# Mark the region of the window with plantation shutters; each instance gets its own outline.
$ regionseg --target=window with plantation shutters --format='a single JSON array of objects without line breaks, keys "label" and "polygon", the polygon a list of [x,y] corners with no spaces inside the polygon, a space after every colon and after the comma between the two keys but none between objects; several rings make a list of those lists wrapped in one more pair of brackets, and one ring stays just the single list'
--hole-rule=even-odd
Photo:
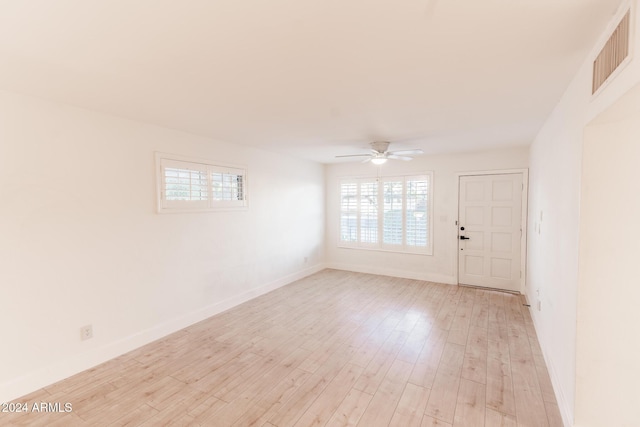
[{"label": "window with plantation shutters", "polygon": [[339,246],[346,247],[385,250],[391,251],[430,254],[432,253],[431,209],[431,189],[432,173],[416,176],[365,178],[350,178],[342,180],[340,184],[340,235]]},{"label": "window with plantation shutters", "polygon": [[162,213],[169,212],[187,212],[242,208],[246,207],[246,171],[241,168],[222,166],[200,160],[193,161],[175,156],[157,153],[158,180],[158,211]]}]

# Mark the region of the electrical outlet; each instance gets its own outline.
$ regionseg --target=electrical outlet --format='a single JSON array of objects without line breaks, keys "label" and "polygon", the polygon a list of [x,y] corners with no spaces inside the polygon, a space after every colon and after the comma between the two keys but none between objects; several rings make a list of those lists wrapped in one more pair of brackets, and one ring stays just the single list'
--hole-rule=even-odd
[{"label": "electrical outlet", "polygon": [[304,263],[308,263],[308,257],[304,257]]},{"label": "electrical outlet", "polygon": [[93,334],[92,325],[88,325],[81,327],[80,332],[81,341],[82,340],[87,340],[93,338]]},{"label": "electrical outlet", "polygon": [[541,311],[541,300],[537,300],[537,310],[540,311]]}]

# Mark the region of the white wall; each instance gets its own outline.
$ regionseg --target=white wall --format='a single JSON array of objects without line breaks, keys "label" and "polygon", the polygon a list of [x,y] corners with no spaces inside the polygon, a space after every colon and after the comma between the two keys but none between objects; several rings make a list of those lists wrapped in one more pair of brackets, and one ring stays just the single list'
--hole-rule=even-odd
[{"label": "white wall", "polygon": [[577,350],[576,371],[576,426],[611,426],[628,427],[637,426],[639,422],[640,394],[637,389],[640,382],[640,336],[636,328],[640,325],[638,263],[640,259],[640,197],[637,176],[640,159],[640,85],[626,95],[586,128],[584,138],[580,238]]},{"label": "white wall", "polygon": [[[527,279],[527,298],[533,307],[537,307],[537,300],[541,300],[541,311],[531,310],[539,339],[555,389],[561,411],[567,425],[572,425],[566,417],[572,413],[574,404],[576,315],[578,246],[579,238],[579,207],[582,133],[585,106],[589,98],[582,95],[579,102],[565,100],[549,119],[531,146],[529,185],[529,225]],[[571,90],[580,93],[587,90],[589,77],[583,73],[574,83]]]},{"label": "white wall", "polygon": [[[457,257],[457,229],[455,225],[457,218],[457,172],[514,169],[523,169],[528,167],[528,147],[522,147],[482,152],[460,154],[416,156],[412,162],[390,161],[379,167],[370,164],[352,163],[326,165],[327,219],[326,231],[327,265],[333,268],[411,278],[448,283],[456,283]],[[337,247],[339,227],[339,179],[348,176],[376,176],[377,174],[389,176],[408,174],[418,174],[426,171],[434,171],[433,194],[434,209],[433,213],[434,235],[433,255],[404,254],[378,251],[341,248]]]},{"label": "white wall", "polygon": [[[588,123],[640,80],[640,61],[638,61],[640,32],[635,32],[631,60],[605,88],[595,97],[591,96],[592,61],[621,17],[620,13],[611,22],[610,28],[605,31],[551,115],[531,145],[530,155],[529,218],[527,297],[534,306],[537,299],[541,300],[541,311],[531,310],[539,339],[550,373],[564,422],[567,426],[574,425],[576,401],[576,338],[581,324],[586,324],[586,318],[578,316],[578,296],[581,290],[578,274],[581,210],[582,149],[584,129]],[[634,12],[636,22],[639,18],[637,8]],[[626,10],[627,1],[620,10]]]},{"label": "white wall", "polygon": [[[321,165],[244,147],[0,91],[0,265],[0,322],[3,326],[0,356],[0,401],[6,401],[87,368],[269,290],[317,270],[324,260],[324,171]],[[248,166],[249,206],[248,211],[180,214],[156,214],[154,155],[155,150]],[[92,323],[95,337],[91,340],[80,342],[79,327]]]}]

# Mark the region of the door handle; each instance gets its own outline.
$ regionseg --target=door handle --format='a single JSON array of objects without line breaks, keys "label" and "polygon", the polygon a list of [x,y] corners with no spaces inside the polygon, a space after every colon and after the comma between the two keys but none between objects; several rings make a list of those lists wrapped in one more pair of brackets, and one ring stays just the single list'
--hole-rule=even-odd
[{"label": "door handle", "polygon": [[461,240],[467,240],[471,239],[469,237],[461,236],[458,238]]}]

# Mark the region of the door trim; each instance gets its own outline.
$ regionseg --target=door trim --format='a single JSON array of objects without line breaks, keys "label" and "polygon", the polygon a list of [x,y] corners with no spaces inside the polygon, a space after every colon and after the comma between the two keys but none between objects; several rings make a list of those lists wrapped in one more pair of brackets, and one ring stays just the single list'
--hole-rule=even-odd
[{"label": "door trim", "polygon": [[522,174],[523,181],[521,226],[522,236],[520,241],[521,245],[521,270],[520,287],[519,292],[526,295],[526,283],[527,235],[528,197],[528,178],[529,168],[523,168],[521,169],[513,169],[493,170],[458,172],[455,173],[456,197],[455,203],[456,209],[456,217],[453,237],[456,241],[455,246],[456,253],[454,270],[455,276],[455,283],[459,285],[459,262],[460,252],[458,248],[459,229],[458,225],[459,219],[460,178],[466,176],[498,175],[511,174]]}]

